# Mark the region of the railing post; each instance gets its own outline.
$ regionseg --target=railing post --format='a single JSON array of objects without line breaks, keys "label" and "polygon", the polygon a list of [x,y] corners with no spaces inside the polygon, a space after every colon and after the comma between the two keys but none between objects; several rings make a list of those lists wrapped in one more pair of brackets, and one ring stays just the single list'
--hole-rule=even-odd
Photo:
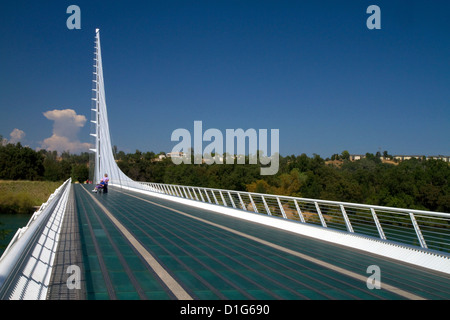
[{"label": "railing post", "polygon": [[195,198],[198,202],[199,200],[199,199],[195,190],[195,188],[192,188],[192,192],[195,196]]},{"label": "railing post", "polygon": [[238,197],[243,210],[247,211],[247,208],[245,207],[245,203],[244,203],[242,198],[239,192],[237,192]]},{"label": "railing post", "polygon": [[282,206],[281,202],[279,198],[280,197],[275,197],[277,198],[277,202],[279,206],[281,212],[284,219],[287,219],[287,217],[283,207]]},{"label": "railing post", "polygon": [[251,201],[253,209],[254,212],[259,213],[254,201],[250,193],[249,196],[249,197]]},{"label": "railing post", "polygon": [[228,191],[228,195],[230,199],[231,203],[234,209],[235,207],[236,209],[236,206],[233,199],[232,198],[230,191]]},{"label": "railing post", "polygon": [[319,217],[321,222],[322,226],[326,228],[327,226],[322,214],[321,210],[317,201],[314,202],[314,203]]},{"label": "railing post", "polygon": [[177,186],[179,194],[180,194],[180,197],[184,198],[183,193],[184,195],[182,188],[179,187],[181,186]]},{"label": "railing post", "polygon": [[169,195],[171,195],[170,187],[168,185],[164,185],[165,193]]},{"label": "railing post", "polygon": [[207,189],[204,190],[204,191],[208,200],[209,203],[212,203],[208,194]]},{"label": "railing post", "polygon": [[426,249],[427,247],[426,243],[419,226],[416,220],[414,215],[411,213],[409,213],[411,220],[415,230],[417,236],[421,247]]},{"label": "railing post", "polygon": [[170,193],[168,189],[167,185],[163,185],[163,186],[165,193],[165,194],[169,194],[170,196]]},{"label": "railing post", "polygon": [[186,187],[183,186],[182,189],[185,195],[185,198],[188,199],[189,199],[188,192],[187,194]]},{"label": "railing post", "polygon": [[379,234],[381,239],[386,240],[386,237],[379,221],[375,211],[373,208],[370,208],[373,218],[377,228]]},{"label": "railing post", "polygon": [[272,215],[265,199],[263,195],[261,195],[261,197],[263,201],[266,211],[268,214],[268,215]]},{"label": "railing post", "polygon": [[225,206],[228,206],[225,200],[225,198],[224,198],[222,193],[220,189],[219,192],[219,193],[223,202],[224,207]]},{"label": "railing post", "polygon": [[296,207],[297,211],[298,214],[301,222],[304,223],[305,223],[305,220],[301,210],[298,204],[296,199],[294,199],[294,203]]},{"label": "railing post", "polygon": [[353,227],[352,226],[345,209],[343,205],[341,203],[340,208],[343,215],[346,226],[348,231],[352,233],[354,233]]},{"label": "railing post", "polygon": [[212,190],[213,197],[215,201],[216,204],[219,205],[218,201],[214,192],[214,190]]},{"label": "railing post", "polygon": [[194,198],[193,198],[191,193],[188,186],[187,188],[186,186],[190,199],[194,200]]},{"label": "railing post", "polygon": [[199,195],[200,193],[201,201],[204,202],[205,202],[205,200],[201,192],[200,188],[197,188]]}]

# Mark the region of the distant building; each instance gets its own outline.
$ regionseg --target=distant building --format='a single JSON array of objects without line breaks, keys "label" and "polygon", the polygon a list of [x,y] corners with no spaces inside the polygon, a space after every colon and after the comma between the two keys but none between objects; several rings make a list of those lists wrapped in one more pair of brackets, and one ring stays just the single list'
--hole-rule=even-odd
[{"label": "distant building", "polygon": [[[433,159],[437,160],[441,160],[445,162],[450,163],[450,156],[445,156],[441,155],[435,156],[415,155],[397,155],[393,156],[393,159],[397,161],[403,161],[412,159],[416,159],[420,160],[424,159],[429,160]],[[355,161],[360,160],[367,157],[364,155],[351,154],[349,159],[351,160],[349,161]],[[379,158],[382,160],[388,160],[391,158],[382,156]]]},{"label": "distant building", "polygon": [[366,155],[350,155],[349,160],[351,161],[355,161],[360,160],[366,157],[364,156]]},{"label": "distant building", "polygon": [[182,152],[170,152],[165,155],[169,158],[178,158],[185,157],[186,155],[186,153]]},{"label": "distant building", "polygon": [[158,162],[163,161],[166,157],[166,155],[164,154],[160,154],[158,155],[150,161],[154,162]]},{"label": "distant building", "polygon": [[396,155],[395,154],[394,159],[401,161],[413,159],[413,158],[418,159],[423,159],[426,157],[423,155]]},{"label": "distant building", "polygon": [[427,160],[435,159],[433,160],[441,160],[445,162],[450,162],[450,156],[447,156],[439,155],[437,156],[429,156],[428,155]]}]

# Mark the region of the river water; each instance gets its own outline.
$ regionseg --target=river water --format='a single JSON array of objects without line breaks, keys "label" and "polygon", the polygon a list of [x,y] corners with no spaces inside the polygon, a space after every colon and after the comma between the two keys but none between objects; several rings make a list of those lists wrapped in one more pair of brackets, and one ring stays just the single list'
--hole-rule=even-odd
[{"label": "river water", "polygon": [[11,230],[4,239],[0,239],[0,256],[1,256],[18,229],[24,227],[32,217],[32,214],[4,214],[0,213],[0,230]]}]

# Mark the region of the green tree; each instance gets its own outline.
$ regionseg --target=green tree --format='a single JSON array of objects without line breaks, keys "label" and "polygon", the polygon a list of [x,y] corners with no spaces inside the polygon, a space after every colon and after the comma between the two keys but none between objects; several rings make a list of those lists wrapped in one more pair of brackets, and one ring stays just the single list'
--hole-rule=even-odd
[{"label": "green tree", "polygon": [[87,165],[85,164],[76,164],[72,166],[72,170],[71,174],[72,180],[73,182],[77,181],[81,183],[86,181],[89,177],[89,169]]},{"label": "green tree", "polygon": [[343,160],[349,160],[350,158],[350,153],[346,150],[344,150],[341,154]]},{"label": "green tree", "polygon": [[15,144],[0,145],[0,179],[19,180],[36,180],[40,179],[44,171],[42,159],[38,153],[28,147],[24,147],[19,143]]}]

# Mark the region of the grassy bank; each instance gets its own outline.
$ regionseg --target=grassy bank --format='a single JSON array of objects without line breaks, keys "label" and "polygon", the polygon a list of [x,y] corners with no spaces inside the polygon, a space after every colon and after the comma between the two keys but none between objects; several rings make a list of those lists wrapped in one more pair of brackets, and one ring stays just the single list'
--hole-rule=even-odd
[{"label": "grassy bank", "polygon": [[37,181],[20,181],[0,180],[0,213],[7,213],[12,214],[17,213],[21,214],[34,212],[36,207],[47,201],[49,197],[63,182]]}]

